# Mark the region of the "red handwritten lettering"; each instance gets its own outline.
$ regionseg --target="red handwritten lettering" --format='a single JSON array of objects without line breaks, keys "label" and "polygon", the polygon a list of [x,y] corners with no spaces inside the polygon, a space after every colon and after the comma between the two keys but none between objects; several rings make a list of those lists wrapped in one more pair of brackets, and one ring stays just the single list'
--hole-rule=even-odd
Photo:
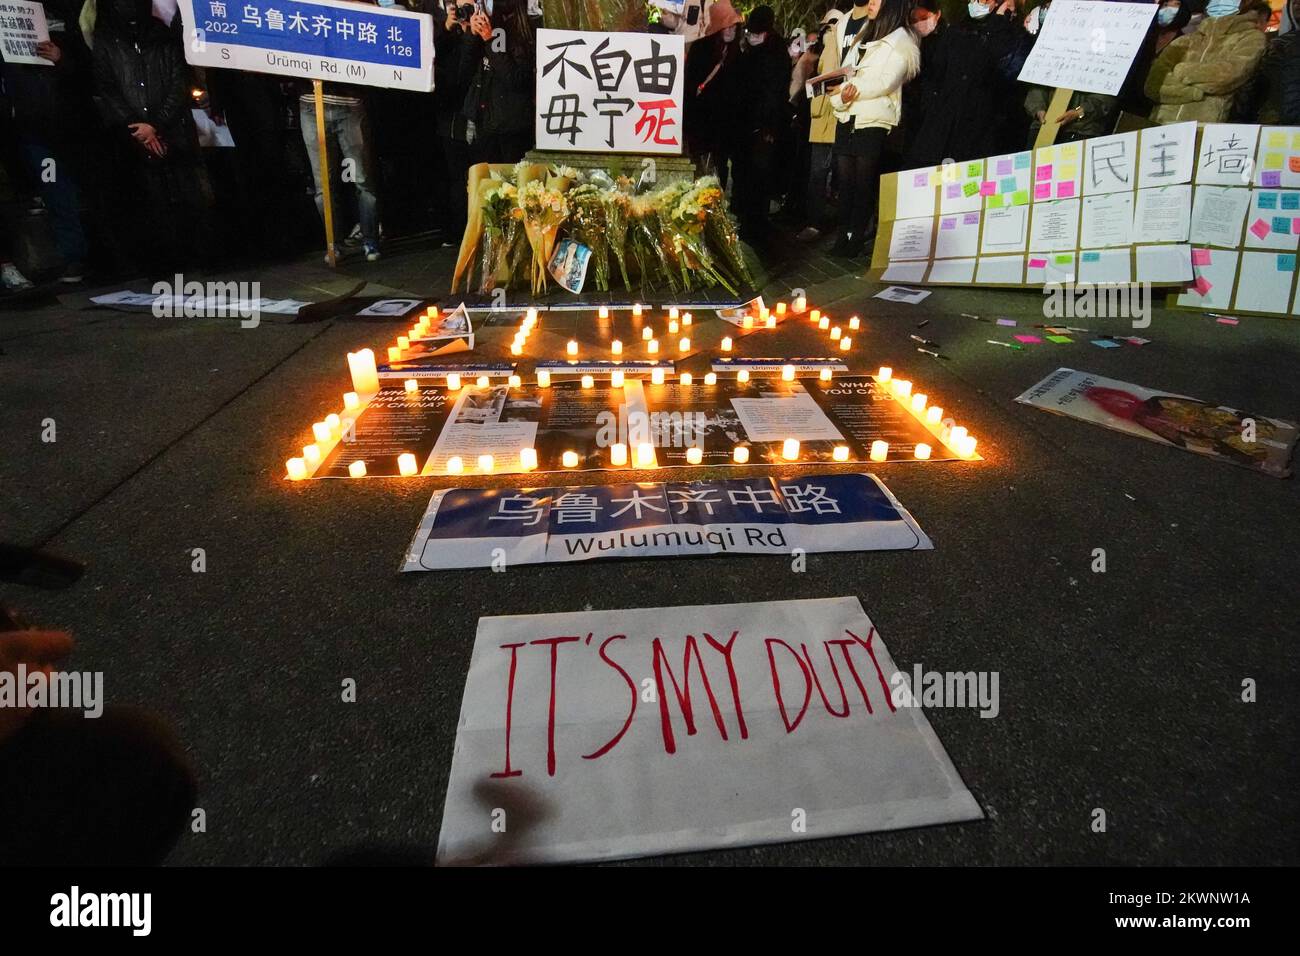
[{"label": "red handwritten lettering", "polygon": [[[771,638],[765,640],[773,684],[774,693],[778,702],[780,713],[788,734],[795,730],[805,715],[811,698],[811,682],[806,665],[795,650],[783,640]],[[802,707],[793,723],[789,720],[781,689],[781,684],[773,652],[773,644],[785,647],[799,666],[805,681],[805,695]]]}]

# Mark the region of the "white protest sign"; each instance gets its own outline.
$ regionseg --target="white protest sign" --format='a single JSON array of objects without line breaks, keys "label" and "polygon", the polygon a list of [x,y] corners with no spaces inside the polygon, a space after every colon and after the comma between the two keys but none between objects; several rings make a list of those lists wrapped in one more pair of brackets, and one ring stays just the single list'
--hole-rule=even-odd
[{"label": "white protest sign", "polygon": [[978,819],[984,814],[963,783],[856,597],[829,599],[480,618],[462,704],[437,854],[438,864],[545,863],[609,859],[832,836]]},{"label": "white protest sign", "polygon": [[433,56],[432,17],[409,12],[400,7],[383,7],[337,0],[180,0],[187,62],[197,66],[254,71],[316,80],[427,92],[433,90]]},{"label": "white protest sign", "polygon": [[1035,44],[1018,77],[1019,81],[1052,87],[1112,95],[1118,94],[1156,12],[1156,4],[1111,3],[1104,0],[1054,0]]},{"label": "white protest sign", "polygon": [[53,62],[36,55],[36,45],[49,40],[47,21],[42,4],[25,0],[0,0],[0,53],[6,63],[51,66]]},{"label": "white protest sign", "polygon": [[542,150],[681,154],[684,92],[684,38],[676,35],[539,29],[536,37],[536,148]]}]

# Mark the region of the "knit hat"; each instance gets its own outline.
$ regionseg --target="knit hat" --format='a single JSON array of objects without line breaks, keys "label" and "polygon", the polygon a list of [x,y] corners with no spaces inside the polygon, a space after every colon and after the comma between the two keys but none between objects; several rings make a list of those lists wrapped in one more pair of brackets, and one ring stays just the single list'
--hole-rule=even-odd
[{"label": "knit hat", "polygon": [[775,15],[772,7],[765,5],[760,5],[751,12],[746,23],[746,31],[755,34],[763,34],[770,33],[775,25]]}]

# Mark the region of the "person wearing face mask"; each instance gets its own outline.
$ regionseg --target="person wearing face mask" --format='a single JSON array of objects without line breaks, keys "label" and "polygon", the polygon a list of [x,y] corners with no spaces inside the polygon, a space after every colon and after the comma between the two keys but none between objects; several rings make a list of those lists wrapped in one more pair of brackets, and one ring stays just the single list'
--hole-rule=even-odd
[{"label": "person wearing face mask", "polygon": [[842,215],[841,234],[830,254],[854,258],[868,247],[876,204],[880,166],[888,135],[902,120],[902,87],[919,73],[921,62],[920,48],[910,22],[911,0],[868,0],[855,6],[836,26],[835,42],[839,49],[841,68],[850,71],[830,95],[837,122],[834,150]]},{"label": "person wearing face mask", "polygon": [[703,36],[687,46],[684,73],[685,94],[683,124],[687,150],[701,173],[714,171],[725,189],[728,180],[729,162],[734,157],[740,134],[739,126],[736,122],[736,103],[742,96],[738,81],[740,52],[739,27],[743,20],[728,0],[716,0],[708,8]]},{"label": "person wearing face mask", "polygon": [[1005,79],[1001,66],[1005,58],[1014,52],[1025,31],[1015,16],[1014,0],[971,0],[964,17],[937,36],[923,69],[921,97],[922,120],[905,159],[907,168],[940,164],[946,160],[960,161],[1002,153],[1019,144],[1002,142],[1001,131],[1006,127],[1006,108],[1017,101],[1012,83]]},{"label": "person wearing face mask", "polygon": [[1213,123],[1226,121],[1232,107],[1234,95],[1250,80],[1264,53],[1267,39],[1258,28],[1254,14],[1239,14],[1240,0],[1210,0],[1206,8],[1206,16],[1194,33],[1174,39],[1155,60],[1145,83],[1146,96],[1155,104],[1150,119],[1161,125],[1189,121]]},{"label": "person wearing face mask", "polygon": [[199,149],[190,106],[187,68],[180,39],[151,14],[151,0],[111,0],[98,6],[94,36],[93,65],[96,100],[105,123],[132,157],[127,168],[136,173],[141,200],[137,205],[150,220],[141,241],[155,253],[144,262],[166,275],[190,262],[203,261],[211,257],[208,213],[212,204],[211,189]]},{"label": "person wearing face mask", "polygon": [[921,54],[921,66],[918,75],[903,87],[902,151],[905,158],[911,155],[928,105],[937,104],[937,97],[931,94],[938,74],[936,53],[949,26],[943,16],[940,0],[918,0],[910,15],[912,27],[918,38]]},{"label": "person wearing face mask", "polygon": [[[803,210],[806,226],[795,237],[801,241],[814,241],[834,226],[834,206],[829,202],[833,161],[833,146],[837,124],[829,93],[821,90],[809,100],[809,169]],[[819,35],[817,61],[809,77],[833,71],[839,67],[839,48],[834,41],[834,34],[837,23],[845,16],[844,12],[833,8],[822,17]],[[801,88],[797,95],[806,96],[806,90]]]},{"label": "person wearing face mask", "polygon": [[754,246],[765,246],[773,240],[768,208],[775,189],[778,142],[787,134],[791,115],[788,93],[791,65],[784,45],[775,29],[775,14],[770,6],[758,6],[750,14],[745,24],[745,45],[740,56],[737,80],[741,98],[735,103],[742,124],[734,158],[733,206],[739,219],[742,238]]}]

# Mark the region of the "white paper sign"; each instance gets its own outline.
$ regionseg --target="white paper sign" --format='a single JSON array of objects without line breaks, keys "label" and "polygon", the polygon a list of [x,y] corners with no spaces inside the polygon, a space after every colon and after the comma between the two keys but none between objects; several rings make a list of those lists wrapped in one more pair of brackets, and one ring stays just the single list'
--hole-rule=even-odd
[{"label": "white paper sign", "polygon": [[685,40],[679,35],[539,29],[536,44],[536,149],[547,150],[681,154],[682,138]]},{"label": "white paper sign", "polygon": [[[481,618],[462,703],[437,855],[438,864],[553,863],[611,859],[832,836],[979,819],[982,815],[919,707],[909,706],[903,678],[856,597],[830,599]],[[643,700],[642,679],[653,679],[657,694]],[[802,809],[804,827],[792,827],[792,808]]]},{"label": "white paper sign", "polygon": [[0,0],[0,53],[6,63],[52,66],[53,62],[36,55],[36,44],[49,41],[49,33],[43,6],[39,3],[22,0]]},{"label": "white paper sign", "polygon": [[1035,44],[1018,77],[1019,81],[1053,87],[1112,95],[1118,94],[1155,14],[1155,4],[1118,4],[1095,0],[1054,0]]}]

